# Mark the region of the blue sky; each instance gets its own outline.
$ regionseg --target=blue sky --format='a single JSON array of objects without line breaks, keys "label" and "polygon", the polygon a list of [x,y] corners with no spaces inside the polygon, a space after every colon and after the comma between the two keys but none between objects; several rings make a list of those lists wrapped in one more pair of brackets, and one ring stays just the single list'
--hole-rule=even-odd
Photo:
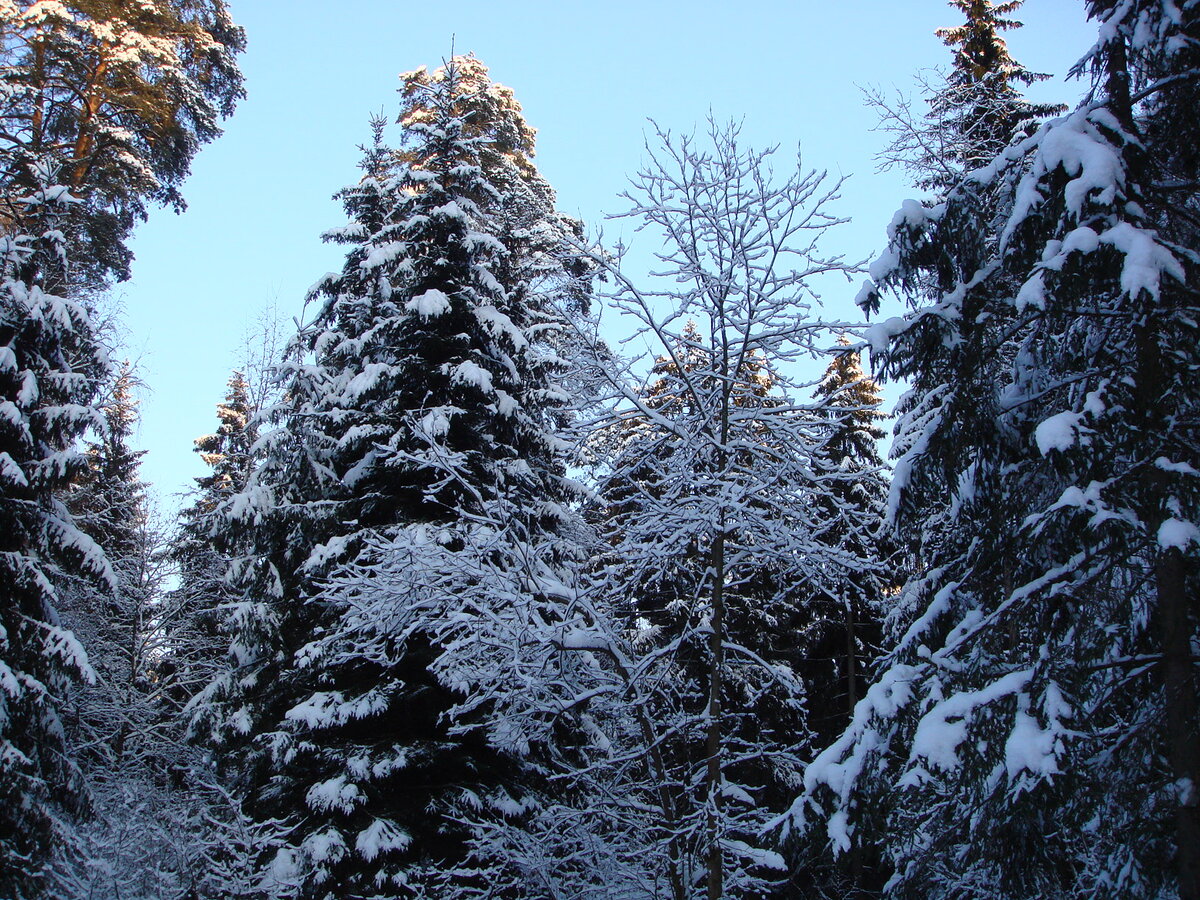
[{"label": "blue sky", "polygon": [[[138,360],[147,386],[139,442],[148,451],[143,469],[167,508],[204,466],[191,450],[193,439],[216,427],[215,410],[245,334],[264,307],[273,302],[286,320],[301,315],[306,288],[342,262],[338,247],[321,244],[319,234],[345,220],[332,192],[356,179],[356,164],[371,112],[395,113],[398,74],[457,52],[473,51],[490,67],[492,78],[513,88],[538,136],[538,164],[558,193],[560,207],[594,227],[623,207],[618,195],[641,162],[648,116],[672,130],[692,130],[711,110],[718,120],[744,119],[744,139],[753,146],[802,147],[805,165],[851,175],[836,211],[854,220],[831,234],[827,248],[857,260],[882,249],[883,229],[902,200],[917,194],[898,172],[876,174],[874,156],[887,142],[858,87],[869,85],[910,91],[917,69],[948,64],[950,56],[933,29],[959,23],[960,16],[941,0],[743,0],[739,2],[494,2],[420,3],[390,0],[230,0],[235,19],[247,29],[249,48],[242,61],[248,95],[218,141],[200,152],[184,190],[190,209],[181,216],[157,210],[134,238],[134,279],[117,289],[125,309],[127,353]],[[1027,25],[1008,37],[1013,55],[1029,68],[1056,76],[1030,91],[1031,99],[1076,101],[1084,86],[1061,77],[1090,44],[1093,32],[1075,0],[1029,0],[1019,16]],[[851,317],[853,288],[824,297],[831,317]]]}]

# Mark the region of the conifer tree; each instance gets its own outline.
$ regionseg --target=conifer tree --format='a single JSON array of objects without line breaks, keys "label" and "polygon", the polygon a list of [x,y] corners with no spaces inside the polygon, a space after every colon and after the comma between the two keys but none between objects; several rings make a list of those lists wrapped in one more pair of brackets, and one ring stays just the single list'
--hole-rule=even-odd
[{"label": "conifer tree", "polygon": [[518,790],[515,759],[529,741],[491,720],[479,672],[499,665],[493,646],[478,634],[474,647],[444,630],[473,616],[520,617],[543,603],[561,554],[557,535],[571,519],[555,422],[565,398],[553,383],[560,364],[552,343],[563,322],[531,289],[524,247],[504,242],[512,196],[490,179],[483,159],[507,141],[508,118],[493,122],[478,111],[470,59],[455,58],[435,72],[404,75],[403,143],[397,152],[383,143],[384,122],[377,119],[359,183],[341,194],[352,223],[330,236],[350,246],[345,267],[317,287],[321,311],[295,342],[293,361],[283,368],[288,394],[274,414],[279,429],[263,438],[265,457],[223,512],[243,601],[235,614],[234,667],[201,697],[196,727],[236,753],[239,783],[255,816],[289,823],[273,854],[269,876],[300,897],[453,895],[473,884],[468,863],[470,832],[455,809],[465,799]]},{"label": "conifer tree", "polygon": [[54,574],[56,564],[91,577],[112,589],[115,575],[97,545],[78,530],[56,494],[87,469],[87,460],[74,444],[88,426],[104,427],[90,404],[108,363],[93,334],[86,309],[62,293],[68,284],[63,226],[69,215],[70,195],[52,166],[38,164],[29,169],[39,179],[36,189],[25,195],[8,194],[11,207],[22,214],[0,239],[0,408],[5,412],[0,418],[0,893],[19,899],[39,896],[56,816],[79,802],[78,776],[64,747],[58,700],[71,677],[93,677],[84,652],[73,634],[60,623]]},{"label": "conifer tree", "polygon": [[0,6],[0,25],[6,37],[0,50],[0,257],[0,368],[5,415],[0,430],[0,512],[4,543],[0,553],[0,894],[25,898],[42,890],[52,819],[77,796],[78,774],[63,747],[59,703],[72,673],[91,676],[78,640],[58,622],[59,573],[93,577],[114,590],[117,582],[97,545],[75,528],[58,495],[87,470],[87,459],[74,445],[90,427],[102,434],[106,424],[93,405],[108,368],[86,298],[113,276],[126,276],[130,254],[124,240],[151,200],[181,205],[177,189],[198,146],[217,133],[216,121],[240,95],[240,77],[232,61],[243,40],[221,3],[68,3],[20,2]]},{"label": "conifer tree", "polygon": [[138,416],[138,379],[127,361],[101,393],[105,426],[86,446],[87,469],[62,497],[80,530],[94,540],[109,560],[114,577],[112,586],[98,587],[66,570],[58,573],[62,615],[88,654],[95,676],[93,684],[75,687],[63,698],[66,730],[88,799],[88,814],[58,837],[49,896],[71,897],[116,894],[132,899],[182,894],[191,880],[208,826],[185,777],[192,755],[181,745],[175,710],[165,694],[171,685],[163,678],[162,661],[168,654],[172,610],[163,600],[167,566],[164,532],[155,518],[139,468],[144,452],[131,447]]},{"label": "conifer tree", "polygon": [[[874,327],[876,348],[887,375],[922,380],[958,352],[958,373],[993,372],[973,389],[974,406],[949,409],[937,391],[924,390],[913,401],[889,506],[902,531],[918,537],[925,562],[900,595],[909,615],[880,677],[859,705],[850,729],[809,767],[794,819],[810,828],[823,825],[834,848],[879,841],[896,869],[888,891],[898,897],[1200,897],[1197,706],[1194,658],[1198,498],[1192,468],[1196,434],[1195,240],[1190,223],[1196,190],[1179,187],[1189,153],[1160,124],[1182,115],[1175,104],[1195,95],[1199,14],[1151,0],[1089,3],[1101,37],[1084,62],[1098,77],[1093,95],[1068,116],[1049,122],[952,190],[943,206],[906,205],[893,222],[888,257],[875,268],[876,281],[909,297],[911,312]],[[923,485],[948,485],[952,499],[935,532],[920,527]],[[968,227],[978,191],[992,191],[1000,215]],[[1004,341],[977,339],[999,319],[1004,322]],[[878,290],[871,283],[862,298],[874,309]],[[928,300],[913,288],[937,285]],[[963,233],[981,236],[964,247]]]},{"label": "conifer tree", "polygon": [[881,129],[894,135],[892,143],[880,155],[884,169],[898,164],[910,172],[917,186],[941,195],[955,186],[965,174],[988,163],[1016,136],[1033,127],[1041,119],[1065,109],[1062,105],[1029,103],[1021,96],[1021,89],[1051,76],[1032,72],[1011,57],[1002,33],[1022,26],[1013,18],[1025,0],[1010,0],[996,4],[989,0],[948,0],[967,20],[961,25],[937,29],[936,33],[953,52],[953,64],[944,81],[923,83],[928,112],[918,121],[911,113],[907,102],[891,103],[878,93],[869,93],[870,102],[881,112]]},{"label": "conifer tree", "polygon": [[119,765],[132,732],[146,728],[151,714],[145,699],[153,657],[156,607],[162,574],[161,539],[151,521],[146,486],[139,475],[143,451],[133,449],[130,442],[138,419],[137,378],[128,360],[117,370],[100,408],[106,425],[85,449],[87,468],[63,499],[77,526],[102,549],[116,579],[112,590],[100,589],[65,572],[62,579],[69,585],[62,612],[87,652],[98,682],[95,687],[76,694],[76,727],[86,733],[76,737],[76,743],[89,747],[96,758]]},{"label": "conifer tree", "polygon": [[181,522],[168,553],[178,569],[179,585],[169,598],[171,611],[169,651],[159,663],[160,676],[173,682],[172,694],[179,703],[185,703],[212,680],[222,665],[227,640],[222,631],[223,605],[234,599],[226,580],[231,559],[218,547],[219,508],[246,488],[255,460],[253,449],[257,439],[256,410],[245,374],[238,369],[229,377],[225,399],[217,406],[218,430],[195,440],[194,449],[211,471],[196,478],[192,503],[181,512]]},{"label": "conifer tree", "polygon": [[0,108],[6,164],[0,178],[21,193],[34,189],[30,162],[51,157],[62,167],[57,179],[81,202],[65,224],[70,237],[73,284],[98,288],[110,277],[128,278],[131,254],[125,243],[133,226],[145,218],[148,200],[183,210],[180,186],[199,147],[220,134],[219,119],[230,114],[243,91],[235,56],[244,48],[244,33],[231,20],[224,0],[151,0],[134,4],[121,0],[67,0],[53,3],[18,0],[0,8],[0,25],[6,37],[0,56],[0,80],[5,86]]},{"label": "conifer tree", "polygon": [[831,610],[811,618],[810,624],[817,626],[807,648],[809,657],[832,662],[836,675],[830,680],[809,676],[810,693],[821,698],[841,697],[841,708],[827,707],[821,711],[833,721],[820,721],[814,708],[812,725],[824,739],[842,730],[857,703],[876,652],[885,598],[898,582],[896,545],[885,527],[888,486],[877,444],[885,435],[878,422],[885,417],[879,387],[862,369],[860,352],[844,336],[838,339],[842,350],[836,352],[814,394],[832,422],[827,426],[821,453],[833,467],[848,476],[831,484],[828,492],[816,498],[832,526],[825,534],[823,540],[865,562],[841,582],[821,586]]}]

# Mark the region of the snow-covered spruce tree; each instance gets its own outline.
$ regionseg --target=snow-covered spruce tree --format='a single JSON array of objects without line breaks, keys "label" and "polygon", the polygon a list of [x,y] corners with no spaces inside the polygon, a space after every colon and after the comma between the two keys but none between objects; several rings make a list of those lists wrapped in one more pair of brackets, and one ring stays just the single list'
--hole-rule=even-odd
[{"label": "snow-covered spruce tree", "polygon": [[826,577],[817,586],[817,595],[809,600],[812,610],[823,610],[817,615],[809,615],[804,625],[812,631],[802,639],[811,667],[802,670],[811,696],[809,720],[821,746],[842,731],[863,691],[864,681],[878,652],[879,629],[886,599],[902,580],[894,540],[885,527],[888,484],[877,444],[886,434],[880,427],[882,399],[877,384],[863,371],[860,353],[844,335],[813,396],[822,402],[829,424],[825,427],[821,452],[830,464],[848,475],[816,498],[828,521],[835,524],[824,532],[821,540],[862,560],[863,565],[840,580]]},{"label": "snow-covered spruce tree", "polygon": [[[943,85],[927,88],[930,111],[924,123],[915,124],[904,107],[890,108],[877,97],[874,102],[883,112],[883,127],[897,136],[881,157],[885,166],[901,164],[911,173],[916,185],[932,192],[931,207],[960,185],[967,173],[992,159],[1009,141],[1033,128],[1038,119],[1066,109],[1062,106],[1027,103],[1019,89],[1047,77],[1029,72],[1011,57],[1001,34],[1021,25],[1008,17],[1019,9],[1021,2],[993,5],[987,0],[954,0],[967,22],[937,32],[950,47],[956,47],[953,69]],[[897,404],[893,456],[901,458],[932,417],[943,417],[965,433],[986,432],[992,411],[990,398],[1019,345],[1012,337],[1012,306],[1002,305],[990,309],[962,333],[963,341],[938,352],[939,335],[930,335],[923,367],[906,375],[909,387]],[[969,280],[986,260],[989,243],[988,231],[1000,207],[1003,185],[971,181],[962,187],[943,224],[943,233],[954,243],[952,252],[943,254],[904,286],[910,294],[940,295],[939,281]],[[922,556],[954,529],[953,483],[960,473],[927,468],[922,478],[907,485],[912,526],[902,537],[903,567],[916,572],[930,565]],[[892,630],[906,628],[909,608],[903,604],[892,606]],[[1013,282],[1008,290],[1017,291],[1020,282]]]},{"label": "snow-covered spruce tree", "polygon": [[[828,464],[850,475],[815,498],[828,525],[819,540],[862,561],[856,569],[839,573],[826,571],[800,603],[805,611],[793,637],[804,654],[799,671],[808,695],[808,723],[817,749],[826,746],[848,725],[880,655],[881,627],[903,577],[905,562],[885,518],[888,483],[876,443],[885,435],[879,425],[881,400],[878,385],[862,370],[860,352],[844,334],[814,395],[826,406],[821,453]],[[860,848],[831,865],[822,841],[786,842],[793,868],[792,883],[805,891],[820,891],[822,896],[857,896],[856,892],[869,891],[878,879],[875,855]]]},{"label": "snow-covered spruce tree", "polygon": [[[512,276],[526,283],[531,302],[547,304],[574,321],[590,307],[587,273],[593,268],[573,249],[583,235],[583,223],[555,209],[555,192],[534,164],[536,130],[525,121],[512,89],[492,81],[484,64],[472,54],[454,56],[456,102],[468,137],[486,136],[487,140],[479,145],[479,163],[485,178],[499,193],[490,214],[505,245],[512,250],[510,264],[520,267]],[[430,72],[424,67],[406,75],[404,93],[408,106],[404,123],[430,122],[435,113],[425,100],[431,86],[447,77],[445,66]],[[579,336],[573,328],[558,335],[556,340],[578,350]]]},{"label": "snow-covered spruce tree", "polygon": [[4,40],[0,55],[0,240],[4,247],[0,312],[0,367],[6,413],[0,426],[3,538],[0,578],[0,781],[0,892],[19,898],[41,890],[51,813],[75,791],[72,765],[63,748],[57,707],[70,672],[87,670],[76,641],[58,622],[52,569],[113,581],[98,549],[74,527],[56,495],[86,469],[86,459],[73,445],[89,426],[105,427],[92,405],[107,368],[85,296],[113,275],[124,275],[130,254],[122,241],[150,198],[178,204],[177,188],[198,145],[216,133],[215,117],[241,93],[232,58],[242,38],[219,4],[190,4],[183,12],[166,2],[145,3],[130,11],[125,3],[17,2],[0,6]]},{"label": "snow-covered spruce tree", "polygon": [[878,157],[884,169],[899,165],[910,173],[916,186],[940,195],[956,185],[965,174],[988,163],[1016,135],[1035,126],[1038,121],[1066,109],[1062,105],[1029,103],[1021,96],[1021,88],[1048,79],[1049,75],[1031,72],[1011,57],[1002,33],[1022,26],[1010,16],[1018,11],[1025,0],[1010,0],[995,5],[989,0],[949,0],[966,19],[962,25],[938,29],[936,33],[953,52],[953,64],[948,74],[920,78],[923,99],[928,109],[923,117],[914,116],[910,102],[902,98],[891,100],[878,91],[868,91],[868,100],[880,112],[880,129],[894,137],[891,143]]},{"label": "snow-covered spruce tree", "polygon": [[797,606],[806,588],[856,568],[860,559],[820,539],[831,526],[816,499],[848,477],[821,454],[821,406],[799,402],[792,364],[814,355],[825,326],[808,318],[814,302],[808,281],[817,274],[848,271],[841,259],[820,254],[818,240],[839,221],[826,211],[838,188],[819,173],[796,171],[777,183],[768,175],[768,153],[743,149],[736,128],[711,126],[711,146],[666,135],[634,182],[629,215],[666,235],[661,278],[642,288],[615,258],[597,259],[617,285],[611,300],[660,342],[662,356],[643,392],[618,381],[621,399],[609,428],[617,447],[602,492],[612,505],[601,519],[606,547],[593,589],[622,630],[573,640],[578,651],[605,655],[637,705],[609,722],[608,753],[596,753],[588,772],[608,770],[607,794],[646,851],[634,862],[647,868],[642,881],[675,898],[762,896],[785,876],[783,860],[762,845],[761,826],[782,806],[789,785],[798,779],[807,729],[793,628],[806,612]]},{"label": "snow-covered spruce tree", "polygon": [[[1094,95],[1071,114],[1046,124],[967,179],[936,208],[907,203],[890,228],[890,248],[874,273],[877,282],[910,298],[912,312],[876,326],[878,357],[886,374],[921,381],[958,353],[957,373],[995,372],[972,388],[973,408],[947,406],[942,396],[962,389],[954,380],[924,391],[909,411],[890,504],[901,533],[917,534],[927,567],[910,578],[902,596],[907,625],[845,734],[810,765],[792,818],[801,828],[825,828],[836,850],[877,841],[896,869],[886,893],[900,897],[1200,897],[1200,761],[1194,656],[1198,497],[1194,468],[1197,434],[1197,351],[1194,130],[1164,129],[1195,96],[1200,12],[1150,0],[1088,4],[1100,24],[1100,40],[1084,59],[1098,76]],[[948,485],[952,503],[937,533],[918,529],[928,485]],[[1000,217],[961,228],[979,191],[995,192]],[[995,318],[1006,324],[995,340],[978,339]],[[913,287],[931,282],[938,288],[928,299]],[[873,308],[877,289],[870,284],[862,299]],[[964,247],[963,232],[980,236]]]},{"label": "snow-covered spruce tree", "polygon": [[86,309],[61,294],[68,282],[63,232],[72,198],[47,164],[29,169],[40,187],[29,194],[6,193],[7,232],[0,240],[0,465],[0,893],[17,899],[39,896],[57,810],[68,809],[79,800],[78,774],[65,751],[58,704],[69,678],[92,675],[79,642],[60,624],[53,575],[57,564],[112,586],[113,574],[98,547],[75,527],[56,494],[88,467],[74,443],[87,427],[103,424],[90,404],[108,363],[95,341]]},{"label": "snow-covered spruce tree", "polygon": [[181,779],[189,754],[181,745],[175,709],[166,700],[167,684],[158,666],[166,651],[164,584],[167,574],[164,531],[154,517],[140,473],[141,452],[130,445],[138,418],[137,378],[127,362],[104,389],[101,408],[106,426],[86,446],[87,469],[62,497],[77,526],[101,548],[111,565],[115,583],[99,587],[68,571],[57,572],[62,617],[86,651],[96,677],[91,685],[76,686],[63,697],[64,727],[90,801],[87,815],[59,837],[47,897],[71,898],[100,895],[146,898],[183,895],[192,880],[207,823]]},{"label": "snow-covered spruce tree", "polygon": [[[553,384],[560,363],[552,347],[562,321],[525,280],[530,260],[503,240],[507,197],[485,174],[483,153],[505,138],[502,125],[483,119],[463,87],[457,57],[430,76],[423,69],[404,77],[403,143],[397,152],[384,145],[382,120],[364,160],[362,181],[342,193],[351,223],[331,235],[351,247],[342,273],[324,278],[313,295],[324,302],[315,320],[297,339],[295,360],[285,368],[288,391],[247,489],[224,505],[237,582],[246,599],[235,612],[233,665],[197,702],[197,732],[218,742],[237,760],[237,784],[257,818],[281,820],[278,845],[265,850],[266,882],[297,896],[449,896],[484,885],[459,872],[467,862],[471,830],[460,822],[474,798],[510,811],[518,801],[520,735],[507,735],[476,688],[493,686],[482,665],[503,665],[483,631],[466,639],[442,631],[452,620],[533,614],[551,598],[570,492],[552,427],[566,398]],[[483,569],[505,583],[470,577]]]},{"label": "snow-covered spruce tree", "polygon": [[116,582],[111,590],[63,572],[63,618],[83,645],[96,676],[96,685],[72,693],[73,742],[79,747],[82,765],[119,766],[129,739],[146,738],[151,705],[147,702],[156,630],[155,615],[164,574],[162,536],[151,520],[145,484],[139,475],[143,451],[133,449],[130,442],[138,420],[138,380],[131,365],[125,361],[106,388],[100,405],[106,426],[85,446],[87,468],[62,497],[77,527],[100,547],[109,561]]},{"label": "snow-covered spruce tree", "polygon": [[192,501],[182,512],[178,529],[171,542],[169,556],[177,567],[179,584],[166,600],[170,619],[164,625],[169,634],[167,651],[158,664],[159,676],[171,682],[171,699],[183,705],[211,682],[223,665],[229,639],[222,633],[223,607],[236,596],[227,582],[230,558],[217,547],[220,524],[218,513],[222,505],[245,489],[254,466],[254,445],[257,440],[257,410],[245,372],[237,370],[229,377],[225,398],[217,407],[218,426],[215,432],[196,439],[194,449],[211,471],[196,478]]}]

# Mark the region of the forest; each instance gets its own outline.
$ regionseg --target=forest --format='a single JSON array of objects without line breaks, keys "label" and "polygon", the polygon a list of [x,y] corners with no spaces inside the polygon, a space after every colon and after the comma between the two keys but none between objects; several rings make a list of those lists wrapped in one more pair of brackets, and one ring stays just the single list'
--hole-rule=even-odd
[{"label": "forest", "polygon": [[[912,105],[869,94],[889,145],[880,158],[921,194],[898,205],[873,262],[855,264],[837,244],[841,179],[776,149],[750,147],[742,125],[712,117],[688,134],[649,124],[642,167],[630,175],[620,220],[660,242],[649,261],[565,211],[534,161],[535,134],[516,96],[471,52],[405,72],[338,195],[346,220],[324,234],[344,261],[313,285],[293,326],[268,325],[249,344],[193,449],[206,466],[175,517],[156,514],[137,436],[145,374],[127,357],[117,291],[136,267],[130,240],[156,207],[183,214],[191,165],[244,101],[246,34],[226,0],[0,0],[0,900],[756,900],[1200,898],[1200,0],[1081,0],[1093,40],[1070,72],[1084,92],[1076,106],[1032,102],[1026,90],[1050,76],[1023,67],[1005,44],[1024,0],[948,0],[945,68]],[[607,330],[605,314],[632,323],[641,356]]]}]

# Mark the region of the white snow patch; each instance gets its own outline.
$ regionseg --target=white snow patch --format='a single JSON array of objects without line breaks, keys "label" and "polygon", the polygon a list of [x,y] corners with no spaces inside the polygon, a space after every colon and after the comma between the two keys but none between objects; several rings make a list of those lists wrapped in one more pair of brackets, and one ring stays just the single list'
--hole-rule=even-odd
[{"label": "white snow patch", "polygon": [[311,809],[319,811],[338,810],[347,814],[363,801],[363,797],[357,785],[348,781],[344,776],[339,776],[313,785],[306,794],[306,802]]},{"label": "white snow patch", "polygon": [[902,317],[892,317],[883,322],[871,325],[868,329],[866,337],[873,353],[882,353],[886,351],[890,339],[904,331],[907,324]]},{"label": "white snow patch", "polygon": [[447,410],[453,408],[445,407],[439,407],[430,411],[423,416],[419,424],[419,430],[429,438],[439,438],[448,433],[451,422]]},{"label": "white snow patch", "polygon": [[1163,522],[1159,528],[1157,537],[1158,545],[1164,549],[1173,549],[1186,550],[1189,543],[1200,543],[1200,529],[1193,523],[1174,518],[1170,518]]},{"label": "white snow patch", "polygon": [[497,398],[496,407],[497,413],[502,416],[509,417],[519,409],[520,405],[516,399],[506,392],[497,389],[496,394]]},{"label": "white snow patch", "polygon": [[1082,415],[1072,411],[1066,411],[1050,417],[1039,424],[1035,430],[1034,437],[1040,453],[1045,457],[1051,450],[1064,451],[1075,445],[1080,432],[1080,422]]},{"label": "white snow patch", "polygon": [[416,312],[423,320],[439,316],[451,310],[451,302],[449,297],[442,291],[435,289],[429,289],[420,295],[413,298],[406,303],[406,309],[410,312]]},{"label": "white snow patch", "polygon": [[787,871],[788,867],[783,858],[779,853],[761,848],[754,847],[741,841],[726,839],[721,842],[725,848],[756,865],[778,871]]},{"label": "white snow patch", "polygon": [[346,850],[344,840],[340,832],[331,826],[324,831],[311,836],[303,842],[303,848],[315,863],[320,864],[330,860],[337,860],[343,858]]},{"label": "white snow patch", "polygon": [[1155,301],[1160,297],[1161,274],[1166,273],[1181,283],[1185,281],[1184,270],[1173,254],[1158,242],[1154,233],[1137,227],[1128,222],[1122,222],[1105,232],[1100,238],[1102,242],[1111,245],[1124,254],[1125,259],[1120,278],[1122,290],[1131,298],[1135,298],[1145,290]]},{"label": "white snow patch", "polygon": [[1055,734],[1051,731],[1042,729],[1037,720],[1025,710],[1019,710],[1016,715],[1014,726],[1005,744],[1005,767],[1010,780],[1017,776],[1020,772],[1026,770],[1038,775],[1046,775],[1055,774],[1059,771],[1055,757]]},{"label": "white snow patch", "polygon": [[365,861],[372,861],[382,853],[391,850],[405,850],[411,843],[412,839],[410,835],[390,820],[384,819],[375,819],[372,824],[358,834],[354,845],[358,853]]},{"label": "white snow patch", "polygon": [[468,360],[459,364],[452,373],[452,381],[455,383],[472,385],[485,392],[492,392],[492,374],[474,362]]},{"label": "white snow patch", "polygon": [[1022,312],[1028,307],[1032,306],[1038,309],[1045,309],[1045,292],[1044,271],[1038,270],[1022,285],[1015,298],[1014,303],[1018,312]]},{"label": "white snow patch", "polygon": [[988,704],[1022,690],[1032,677],[1032,671],[1022,670],[1009,673],[977,691],[955,693],[937,704],[922,717],[913,739],[909,761],[924,759],[944,771],[951,771],[959,767],[958,748],[966,738],[970,715],[980,706]]},{"label": "white snow patch", "polygon": [[1165,471],[1195,476],[1200,475],[1199,471],[1189,464],[1182,462],[1174,462],[1165,457],[1160,457],[1155,460],[1155,466]]}]

